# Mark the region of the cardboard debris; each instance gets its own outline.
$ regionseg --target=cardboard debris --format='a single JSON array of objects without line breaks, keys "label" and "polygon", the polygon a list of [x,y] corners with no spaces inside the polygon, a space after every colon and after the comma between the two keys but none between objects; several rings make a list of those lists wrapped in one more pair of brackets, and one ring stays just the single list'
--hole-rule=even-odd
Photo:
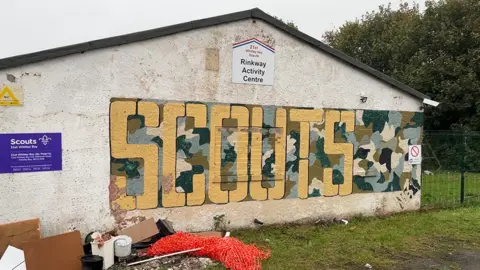
[{"label": "cardboard debris", "polygon": [[3,270],[26,270],[25,260],[23,251],[12,246],[8,246],[5,252],[0,261],[0,269]]},{"label": "cardboard debris", "polygon": [[157,219],[156,225],[158,229],[158,233],[157,234],[136,243],[132,243],[132,248],[138,250],[146,249],[147,248],[163,237],[174,234],[175,232],[170,222],[166,220],[159,219],[158,221]]},{"label": "cardboard debris", "polygon": [[209,232],[205,232],[193,233],[191,234],[196,235],[202,237],[223,237],[223,233],[222,232],[218,232],[213,231]]},{"label": "cardboard debris", "polygon": [[23,244],[29,241],[38,240],[41,238],[40,227],[40,219],[31,219],[33,220],[28,220],[17,222],[0,225],[0,257],[1,257],[9,245],[17,248],[22,249]]},{"label": "cardboard debris", "polygon": [[159,231],[155,222],[153,218],[151,218],[139,223],[134,225],[119,232],[119,235],[126,235],[132,238],[132,243],[137,243],[141,241],[156,235],[160,232]]},{"label": "cardboard debris", "polygon": [[82,268],[80,257],[84,255],[81,236],[79,231],[72,232],[25,243],[23,246],[26,265],[28,270],[81,270]]},{"label": "cardboard debris", "polygon": [[156,223],[157,227],[159,231],[160,236],[162,237],[174,234],[175,232],[170,222],[166,220],[159,219]]}]

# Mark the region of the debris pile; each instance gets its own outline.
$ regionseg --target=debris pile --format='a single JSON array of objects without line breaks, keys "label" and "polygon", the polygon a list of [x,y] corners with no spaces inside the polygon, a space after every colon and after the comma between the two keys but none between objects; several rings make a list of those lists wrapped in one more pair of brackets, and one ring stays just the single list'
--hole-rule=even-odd
[{"label": "debris pile", "polygon": [[147,254],[150,256],[155,256],[172,253],[184,250],[200,249],[197,251],[192,251],[192,255],[203,257],[208,257],[214,260],[222,262],[226,268],[237,270],[254,270],[261,269],[261,260],[267,259],[270,255],[270,251],[263,251],[259,249],[254,245],[247,245],[235,238],[229,237],[203,237],[183,232],[178,232],[176,234],[162,238],[149,248]]},{"label": "debris pile", "polygon": [[166,221],[161,219],[156,222],[151,218],[120,231],[100,232],[90,232],[82,242],[81,233],[74,229],[59,235],[45,238],[41,237],[39,219],[30,220],[0,225],[0,270],[67,270],[115,270],[119,269],[126,270],[164,269],[166,265],[171,269],[204,269],[217,261],[223,263],[225,267],[234,270],[261,270],[261,261],[268,258],[270,254],[269,250],[261,250],[254,245],[246,245],[239,240],[231,237],[229,232],[203,232],[197,233],[175,232],[170,224]]},{"label": "debris pile", "polygon": [[81,269],[82,265],[80,259],[84,254],[81,242],[81,236],[79,231],[74,231],[50,237],[42,238],[40,231],[40,219],[34,219],[0,225],[0,269],[4,270],[26,270],[42,270],[47,269],[51,270],[70,269]]},{"label": "debris pile", "polygon": [[218,263],[214,262],[210,258],[196,257],[177,255],[158,260],[151,261],[136,265],[132,266],[127,266],[127,264],[120,263],[108,270],[156,270],[160,269],[179,270],[194,270],[207,269],[207,267],[218,265]]}]

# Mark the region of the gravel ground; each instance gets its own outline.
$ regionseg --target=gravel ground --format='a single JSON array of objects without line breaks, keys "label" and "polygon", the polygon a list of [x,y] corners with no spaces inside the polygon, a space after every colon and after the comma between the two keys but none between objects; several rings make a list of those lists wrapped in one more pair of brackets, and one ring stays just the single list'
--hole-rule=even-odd
[{"label": "gravel ground", "polygon": [[127,266],[123,262],[108,269],[111,270],[173,270],[189,270],[204,269],[209,266],[217,264],[217,263],[208,258],[204,258],[181,256],[175,256],[162,259],[156,260],[141,264],[132,266]]}]

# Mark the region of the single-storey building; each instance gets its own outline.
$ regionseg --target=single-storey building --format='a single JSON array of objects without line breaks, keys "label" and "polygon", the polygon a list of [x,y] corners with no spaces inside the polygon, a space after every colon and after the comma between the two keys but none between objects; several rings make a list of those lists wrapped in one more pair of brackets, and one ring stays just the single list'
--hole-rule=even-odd
[{"label": "single-storey building", "polygon": [[51,235],[75,228],[85,233],[123,227],[150,217],[170,220],[176,230],[197,231],[214,230],[221,221],[229,228],[251,227],[255,218],[267,224],[310,221],[355,215],[374,215],[420,208],[421,189],[421,147],[424,103],[436,104],[423,94],[279,21],[258,9],[246,11],[23,55],[0,59],[0,182],[2,193],[0,197],[0,223],[40,217],[43,234]]}]

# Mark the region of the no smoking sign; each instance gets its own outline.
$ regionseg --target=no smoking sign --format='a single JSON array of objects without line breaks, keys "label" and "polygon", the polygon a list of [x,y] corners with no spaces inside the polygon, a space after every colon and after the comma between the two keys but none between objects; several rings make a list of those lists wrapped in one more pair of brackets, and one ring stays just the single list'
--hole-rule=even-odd
[{"label": "no smoking sign", "polygon": [[421,145],[410,145],[409,148],[409,152],[408,156],[409,160],[409,164],[410,164],[414,165],[421,164],[422,160],[422,156]]}]

